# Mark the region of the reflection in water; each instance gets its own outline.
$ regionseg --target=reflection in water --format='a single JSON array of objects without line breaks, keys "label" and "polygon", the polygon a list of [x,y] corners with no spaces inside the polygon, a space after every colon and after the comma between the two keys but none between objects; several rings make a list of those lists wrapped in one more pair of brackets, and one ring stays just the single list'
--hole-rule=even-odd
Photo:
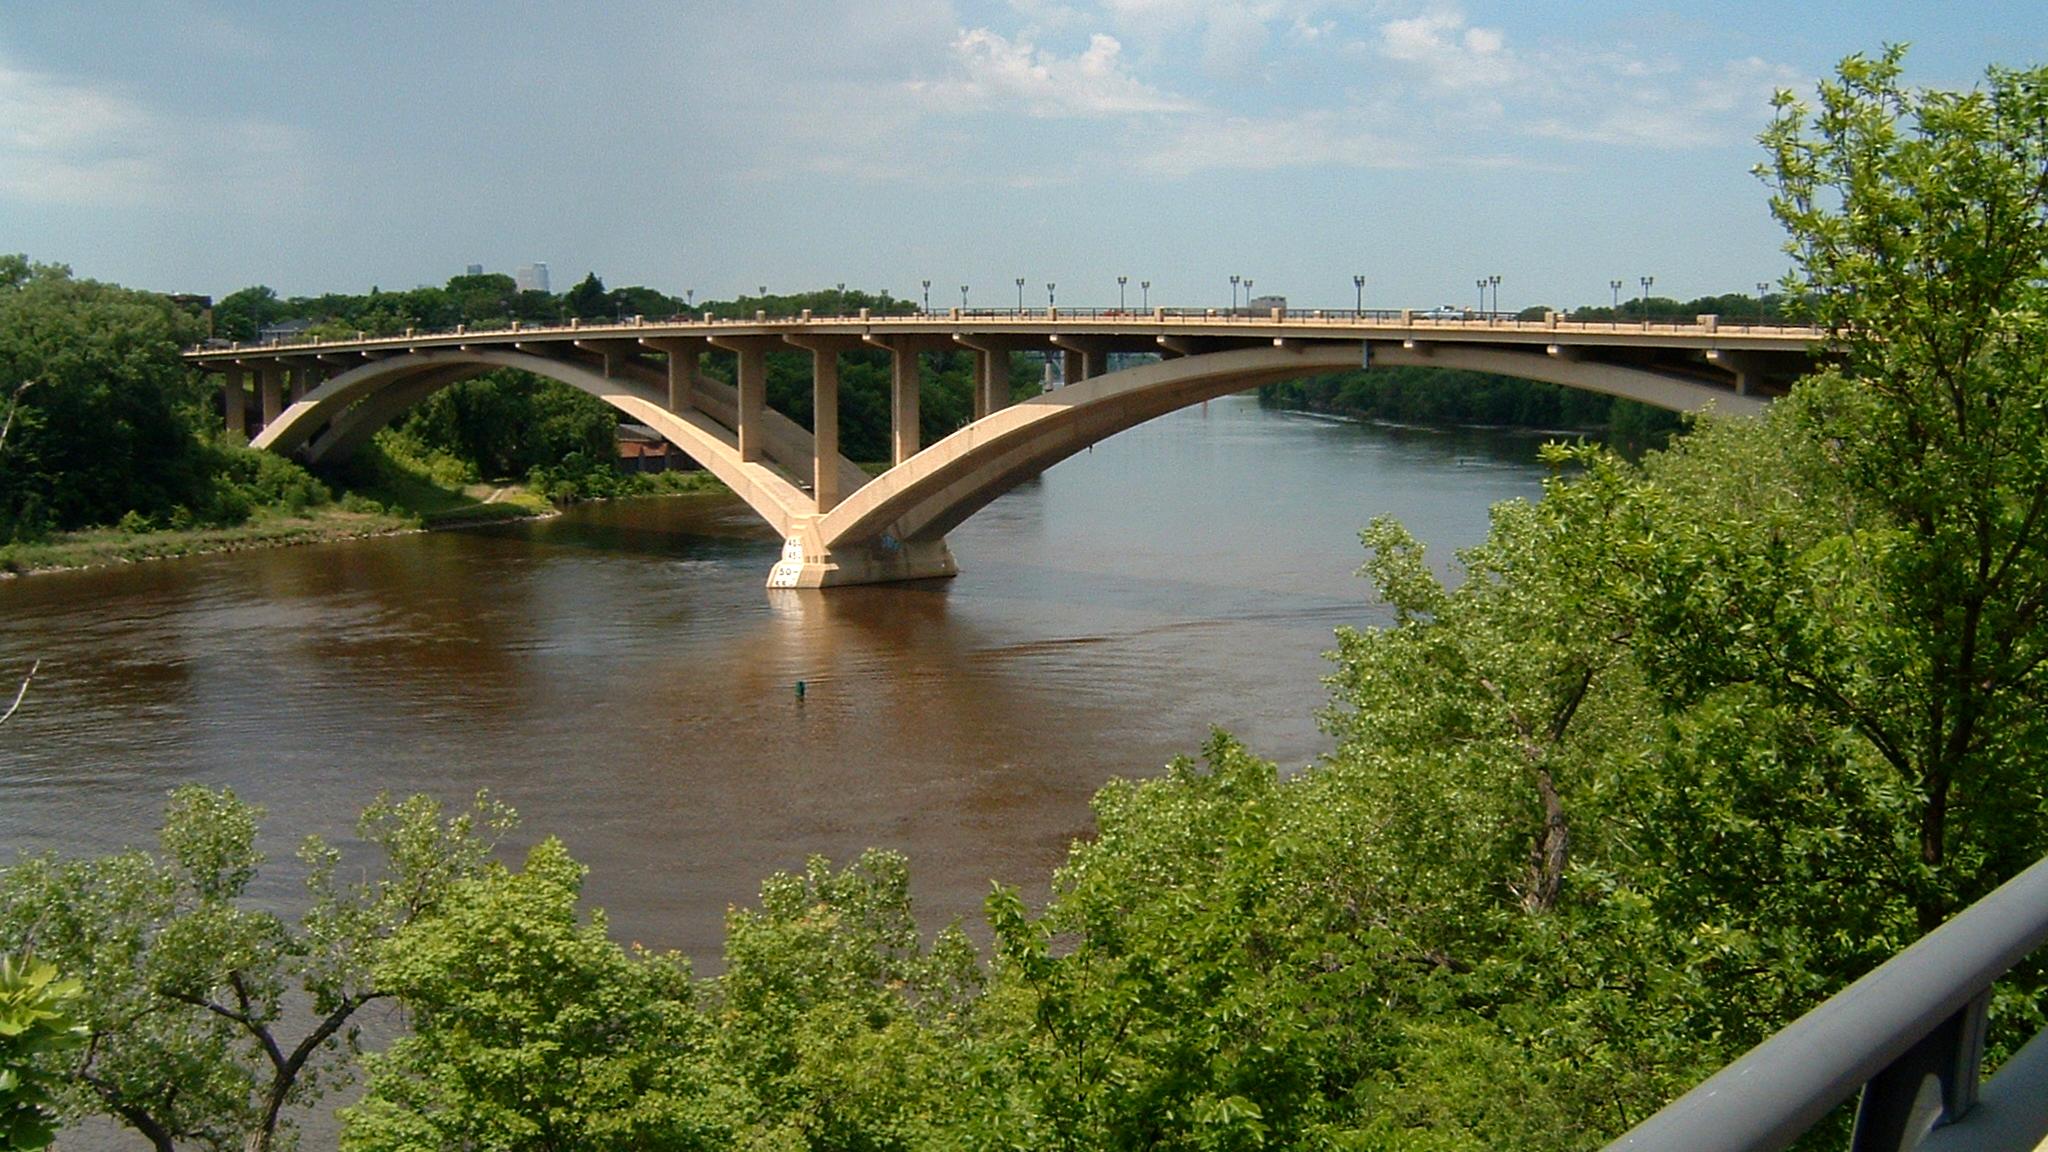
[{"label": "reflection in water", "polygon": [[[780,544],[729,498],[670,499],[589,507],[550,521],[323,546],[251,552],[0,583],[0,672],[44,660],[29,706],[0,733],[0,848],[94,853],[149,841],[167,789],[186,781],[231,785],[269,810],[266,849],[281,862],[308,831],[346,842],[355,812],[378,791],[429,791],[455,802],[486,787],[522,811],[526,838],[558,833],[593,870],[589,890],[622,936],[715,959],[725,907],[752,899],[760,878],[819,852],[844,860],[871,844],[907,850],[927,920],[975,916],[992,878],[1040,892],[1049,868],[1088,826],[1087,798],[1109,776],[1150,774],[1221,724],[1284,765],[1307,763],[1326,747],[1314,724],[1332,628],[1375,620],[1358,579],[1357,530],[1376,513],[1394,512],[1441,552],[1480,539],[1491,502],[1536,493],[1535,441],[1371,429],[1271,413],[1240,397],[1153,422],[1070,460],[993,504],[951,535],[964,574],[952,582],[773,594],[760,587]],[[282,866],[266,879],[270,899],[289,900],[294,873]]]}]

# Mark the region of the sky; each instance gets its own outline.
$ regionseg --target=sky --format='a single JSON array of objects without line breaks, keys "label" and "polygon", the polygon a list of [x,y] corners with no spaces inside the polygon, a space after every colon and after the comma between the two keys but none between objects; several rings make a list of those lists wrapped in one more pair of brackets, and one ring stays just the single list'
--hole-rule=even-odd
[{"label": "sky", "polygon": [[780,0],[560,3],[5,0],[0,3],[0,248],[139,288],[220,295],[260,282],[288,296],[439,284],[474,263],[499,273],[544,260],[559,292],[586,274],[705,299],[846,285],[949,304],[995,305],[1044,304],[1050,282],[1066,307],[1128,303],[1221,307],[1237,274],[1298,307],[1351,307],[1360,274],[1369,308],[1478,303],[1475,280],[1498,274],[1500,307],[1597,304],[1651,276],[1660,297],[1746,291],[1785,272],[1782,238],[1753,169],[1775,90],[1809,93],[1843,56],[1908,42],[1907,80],[1923,87],[1968,88],[1991,66],[2048,64],[2048,5],[2021,3],[1446,3],[1351,0]]}]

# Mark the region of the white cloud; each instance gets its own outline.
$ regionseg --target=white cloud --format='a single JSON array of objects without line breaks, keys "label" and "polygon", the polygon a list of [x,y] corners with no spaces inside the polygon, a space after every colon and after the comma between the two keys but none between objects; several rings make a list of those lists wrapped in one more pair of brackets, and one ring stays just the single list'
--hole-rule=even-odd
[{"label": "white cloud", "polygon": [[1010,0],[1010,7],[1026,20],[1026,29],[1038,32],[1065,32],[1087,26],[1093,18],[1078,7],[1055,0]]},{"label": "white cloud", "polygon": [[984,27],[963,31],[954,42],[955,75],[941,81],[914,81],[911,87],[935,106],[950,109],[1020,109],[1034,117],[1093,117],[1190,111],[1195,104],[1142,82],[1122,67],[1120,42],[1101,32],[1091,36],[1087,50],[1066,58],[1041,50],[1022,36],[1014,41]]},{"label": "white cloud", "polygon": [[1497,29],[1467,26],[1464,15],[1454,10],[1440,10],[1409,18],[1388,21],[1380,27],[1380,52],[1387,58],[1419,69],[1428,82],[1440,88],[1463,90],[1512,83],[1520,77],[1520,67],[1513,53],[1506,49],[1504,34]]},{"label": "white cloud", "polygon": [[21,69],[0,61],[0,196],[28,202],[93,206],[142,204],[259,206],[302,193],[306,182],[299,135],[284,126],[253,120],[198,121],[165,114],[113,91]]},{"label": "white cloud", "polygon": [[1495,137],[1517,134],[1552,140],[1667,149],[1725,146],[1746,140],[1767,117],[1771,91],[1797,81],[1796,72],[1751,57],[1707,74],[1670,58],[1644,58],[1621,46],[1596,48],[1558,43],[1519,52],[1500,29],[1471,25],[1457,7],[1435,7],[1423,14],[1386,21],[1367,49],[1422,86],[1439,103],[1415,109],[1417,119],[1434,122],[1445,135],[1483,131]]},{"label": "white cloud", "polygon": [[1689,77],[1674,65],[1653,65],[1631,60],[1607,60],[1605,68],[1588,67],[1590,82],[1556,94],[1546,114],[1531,121],[1527,128],[1533,135],[1568,141],[1662,149],[1680,149],[1729,145],[1751,138],[1768,117],[1772,95],[1778,89],[1799,83],[1797,71],[1750,58],[1727,63],[1711,74]]},{"label": "white cloud", "polygon": [[1354,111],[1313,110],[1292,116],[1277,118],[1235,118],[1186,124],[1173,138],[1144,158],[1139,169],[1153,174],[1179,177],[1206,170],[1269,170],[1306,167],[1405,168],[1416,167],[1420,160],[1412,146],[1374,131],[1366,117]]},{"label": "white cloud", "polygon": [[1328,0],[1102,0],[1102,9],[1114,28],[1142,47],[1158,51],[1163,58],[1185,58],[1187,53],[1169,42],[1186,37],[1199,42],[1203,68],[1215,77],[1239,79],[1260,73],[1267,66],[1276,34],[1296,44],[1311,43],[1335,30],[1337,23],[1322,16],[1328,10],[1348,6]]},{"label": "white cloud", "polygon": [[1271,38],[1267,16],[1249,9],[1227,5],[1210,14],[1203,40],[1203,64],[1213,74],[1224,76],[1248,76],[1254,74],[1264,61]]}]

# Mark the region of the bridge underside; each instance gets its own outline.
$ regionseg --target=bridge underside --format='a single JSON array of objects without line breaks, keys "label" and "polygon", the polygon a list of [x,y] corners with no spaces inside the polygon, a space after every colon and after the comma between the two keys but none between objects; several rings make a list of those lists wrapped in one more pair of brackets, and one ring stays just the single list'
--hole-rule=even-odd
[{"label": "bridge underside", "polygon": [[[229,427],[247,426],[245,377],[254,371],[262,422],[252,444],[318,465],[346,459],[379,429],[441,388],[498,367],[534,372],[594,395],[656,432],[726,483],[786,541],[769,585],[800,588],[944,577],[957,572],[944,533],[1009,489],[1102,439],[1175,410],[1272,381],[1385,365],[1414,365],[1492,372],[1609,394],[1669,409],[1750,413],[1762,409],[1757,363],[1700,356],[1586,354],[1469,343],[1208,337],[1051,337],[1066,366],[1065,386],[1010,403],[1010,352],[1045,349],[1044,337],[781,335],[494,341],[310,357],[279,352],[224,364]],[[873,479],[838,453],[838,356],[859,348],[888,350],[892,361],[893,468]],[[972,349],[977,361],[974,420],[930,446],[918,444],[917,392],[921,352]],[[764,356],[794,345],[812,352],[814,432],[767,407]],[[711,349],[734,355],[733,385],[700,374],[700,357]],[[1112,354],[1152,353],[1132,367],[1106,372]]]}]

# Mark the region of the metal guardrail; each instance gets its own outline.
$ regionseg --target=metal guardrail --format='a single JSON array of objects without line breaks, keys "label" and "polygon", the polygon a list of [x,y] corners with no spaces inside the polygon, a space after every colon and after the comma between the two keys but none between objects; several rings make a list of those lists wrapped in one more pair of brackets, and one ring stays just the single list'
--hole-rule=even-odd
[{"label": "metal guardrail", "polygon": [[1861,1088],[1851,1152],[1892,1152],[1973,1149],[1982,1152],[2025,1152],[2048,1136],[2048,1031],[2028,1043],[1980,1092],[1979,1077],[1991,984],[2048,940],[2048,859],[2044,859],[1729,1065],[1610,1145],[1606,1152],[1775,1152],[1788,1146]]}]

